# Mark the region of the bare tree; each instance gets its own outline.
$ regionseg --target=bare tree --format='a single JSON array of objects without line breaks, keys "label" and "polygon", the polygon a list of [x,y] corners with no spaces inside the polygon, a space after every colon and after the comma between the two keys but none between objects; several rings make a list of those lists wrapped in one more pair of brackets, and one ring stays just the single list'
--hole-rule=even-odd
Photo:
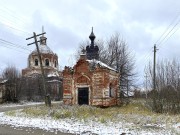
[{"label": "bare tree", "polygon": [[2,73],[2,76],[4,79],[15,80],[18,78],[20,78],[21,75],[20,74],[18,70],[15,66],[11,65],[10,65],[4,69]]},{"label": "bare tree", "polygon": [[145,71],[148,73],[149,78],[148,83],[152,90],[149,94],[149,95],[153,102],[152,102],[151,106],[154,111],[162,113],[165,112],[165,113],[169,112],[174,113],[180,113],[180,65],[176,60],[170,61],[165,60],[157,63],[156,74],[156,83],[155,81],[156,86],[156,90],[153,90],[153,83],[152,64],[150,63],[148,67]]},{"label": "bare tree", "polygon": [[134,71],[135,61],[131,51],[130,51],[126,42],[121,38],[119,33],[115,33],[115,34],[111,36],[109,40],[107,42],[107,46],[106,51],[107,51],[106,55],[106,59],[102,60],[102,61],[106,63],[110,66],[116,69],[120,74],[120,87],[121,91],[127,91],[127,95],[130,88],[132,86],[134,86],[134,82],[133,82],[136,76],[135,72]]},{"label": "bare tree", "polygon": [[19,94],[21,90],[21,75],[16,67],[12,65],[9,65],[8,67],[3,70],[2,74],[2,78],[7,80],[5,86],[6,84],[5,100],[8,101],[17,101]]}]

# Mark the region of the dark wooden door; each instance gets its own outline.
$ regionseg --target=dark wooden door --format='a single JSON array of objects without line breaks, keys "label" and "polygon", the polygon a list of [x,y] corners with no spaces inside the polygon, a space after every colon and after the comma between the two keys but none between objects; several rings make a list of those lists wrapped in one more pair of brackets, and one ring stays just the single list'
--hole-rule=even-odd
[{"label": "dark wooden door", "polygon": [[83,88],[78,88],[78,104],[81,105],[85,104],[88,105],[89,103],[89,92],[87,87]]}]

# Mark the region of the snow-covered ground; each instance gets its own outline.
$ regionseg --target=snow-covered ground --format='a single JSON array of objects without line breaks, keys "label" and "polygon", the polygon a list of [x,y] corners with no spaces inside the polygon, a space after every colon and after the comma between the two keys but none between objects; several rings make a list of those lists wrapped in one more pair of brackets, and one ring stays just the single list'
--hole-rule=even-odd
[{"label": "snow-covered ground", "polygon": [[[180,135],[180,123],[176,121],[179,115],[172,118],[172,117],[167,115],[159,116],[145,116],[137,114],[118,114],[117,119],[118,120],[113,122],[110,120],[105,122],[95,121],[94,119],[82,120],[81,120],[74,118],[55,119],[51,117],[45,116],[38,117],[34,118],[27,115],[23,114],[21,110],[18,110],[11,113],[15,113],[12,116],[8,115],[7,116],[5,112],[0,112],[0,124],[4,124],[11,125],[15,127],[26,127],[39,128],[45,130],[46,130],[57,133],[57,131],[59,131],[69,133],[79,134],[86,135],[96,134],[101,135],[120,135],[124,133],[126,133],[126,135]],[[0,107],[9,107],[24,106],[40,104],[45,104],[42,102],[37,103],[29,102],[22,102],[24,103],[16,104],[6,104],[0,105]],[[153,125],[153,120],[155,121]]]},{"label": "snow-covered ground", "polygon": [[49,130],[56,133],[58,131],[71,133],[87,135],[95,134],[102,135],[119,135],[123,133],[125,133],[128,135],[176,135],[180,134],[180,123],[179,123],[172,125],[169,123],[170,128],[165,125],[149,124],[145,124],[140,127],[138,126],[133,123],[122,123],[124,122],[112,123],[113,122],[103,123],[95,122],[90,120],[86,121],[81,121],[74,119],[63,119],[55,120],[49,117],[43,117],[33,118],[25,116],[23,118],[20,113],[15,117],[11,116],[7,116],[3,111],[1,114],[0,112],[0,124],[4,124],[11,125],[17,127],[29,127],[38,128],[46,130]]}]

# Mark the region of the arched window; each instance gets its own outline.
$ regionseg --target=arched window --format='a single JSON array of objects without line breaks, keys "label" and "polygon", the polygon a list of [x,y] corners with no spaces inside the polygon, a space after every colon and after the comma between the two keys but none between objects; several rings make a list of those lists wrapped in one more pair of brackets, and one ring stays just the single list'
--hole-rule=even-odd
[{"label": "arched window", "polygon": [[46,59],[45,62],[45,66],[49,66],[49,59]]},{"label": "arched window", "polygon": [[35,59],[35,66],[38,66],[38,59]]},{"label": "arched window", "polygon": [[55,67],[57,67],[57,61],[55,61],[54,64]]}]

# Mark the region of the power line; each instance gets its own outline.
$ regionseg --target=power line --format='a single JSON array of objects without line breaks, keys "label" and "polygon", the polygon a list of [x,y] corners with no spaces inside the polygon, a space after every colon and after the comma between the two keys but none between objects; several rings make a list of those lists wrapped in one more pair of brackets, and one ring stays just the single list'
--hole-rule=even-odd
[{"label": "power line", "polygon": [[141,61],[142,59],[146,59],[145,62],[147,59],[151,54],[151,50],[146,53],[146,54],[139,58],[137,62]]},{"label": "power line", "polygon": [[[22,21],[24,24],[24,20],[30,21],[26,19],[28,18],[24,18],[24,16],[17,17],[13,15],[18,13],[17,12],[4,6],[1,6],[0,10],[3,12],[7,13],[8,14],[14,19]],[[22,20],[22,18],[23,18],[23,19]]]},{"label": "power line", "polygon": [[159,44],[158,43],[166,33],[169,29],[171,26],[172,24],[173,26],[173,24],[177,19],[179,17],[180,13],[178,13],[171,22],[167,28],[157,41],[156,40],[155,44]]},{"label": "power line", "polygon": [[27,55],[27,53],[13,48],[5,45],[1,44],[1,46],[6,48],[14,50],[22,53],[26,53]]},{"label": "power line", "polygon": [[[10,42],[5,40],[0,39],[0,43],[1,42],[0,46],[10,49],[23,53],[29,54],[30,51],[31,53],[31,50],[16,44]],[[27,51],[29,52],[26,52],[18,50],[18,49],[22,49]]]},{"label": "power line", "polygon": [[29,33],[28,32],[13,26],[11,26],[13,25],[9,23],[9,25],[5,23],[4,23],[1,21],[0,23],[5,26],[6,26],[11,29],[16,30],[23,33],[27,34],[31,34]]},{"label": "power line", "polygon": [[19,45],[16,44],[8,41],[0,38],[0,41],[5,43],[11,46],[22,49],[26,50],[31,52],[31,50],[23,46]]},{"label": "power line", "polygon": [[[25,24],[27,24],[25,23],[30,21],[26,19],[29,19],[27,18],[23,18],[26,16],[19,16],[19,15],[18,13],[13,10],[8,8],[9,7],[3,6],[1,6],[0,9],[2,11],[4,12],[4,14],[3,14],[2,13],[1,11],[0,17],[1,16],[4,17],[0,19],[4,21],[2,21],[0,22],[1,24],[6,26],[11,29],[18,31],[22,33],[25,33],[29,35],[32,34],[28,32],[23,30],[22,29],[15,26],[14,25],[14,20],[19,20],[20,23]],[[18,14],[18,16],[15,16],[16,13],[16,15]],[[53,42],[54,42],[54,40],[50,41]],[[5,14],[6,16],[4,16],[4,15]],[[9,15],[9,19],[8,17]]]},{"label": "power line", "polygon": [[[168,41],[172,36],[173,35],[179,30],[179,28],[175,30],[164,42],[164,43]],[[163,45],[162,43],[160,47],[159,45],[159,48],[162,48],[162,44]]]},{"label": "power line", "polygon": [[[13,17],[13,22],[14,22],[14,19],[19,20],[24,23],[24,19],[27,22],[31,21],[28,19],[28,17],[25,16],[22,16],[22,15],[17,17],[17,16],[13,16],[18,14],[18,12],[16,12],[16,10],[12,10],[12,8],[9,8],[7,6],[5,6],[5,4],[4,5],[1,5],[1,8],[0,9],[1,11],[4,11],[4,12],[8,13],[6,14],[7,15],[7,14],[10,15],[11,17]],[[6,1],[3,0],[1,0],[4,1],[4,3],[6,3]],[[22,12],[19,12],[22,13]],[[20,14],[19,14],[20,15]]]},{"label": "power line", "polygon": [[[173,27],[165,36],[163,39],[164,40],[160,40],[162,41],[158,44],[159,46],[163,44],[162,43],[166,38],[169,39],[171,36],[168,38],[167,37],[170,35],[170,34],[180,22],[180,20],[178,20],[178,21]],[[174,34],[176,31],[173,33]]]},{"label": "power line", "polygon": [[[24,16],[19,16],[19,14],[15,11],[4,6],[1,6],[0,8],[1,12],[0,17],[1,15],[1,21],[0,23],[12,29],[17,30],[19,31],[30,35],[31,33],[28,32],[23,30],[22,29],[17,27],[18,26],[14,27],[14,23],[18,24],[17,23],[22,26],[22,25],[26,24],[28,24],[26,23],[30,21],[26,19],[28,18],[24,18]],[[16,15],[18,14],[18,16],[14,16]]]},{"label": "power line", "polygon": [[[173,30],[177,27],[180,22],[180,19],[177,18],[180,16],[180,13],[178,13],[171,22],[170,24],[164,32],[160,37],[155,43],[160,49],[160,44],[161,46],[163,42],[166,43],[163,41],[167,41],[179,28],[173,32]],[[145,55],[146,56],[141,57],[141,59],[140,60],[144,58],[144,64],[151,55],[151,50],[150,52]],[[171,29],[172,24],[173,26]],[[164,35],[164,39],[163,37]]]},{"label": "power line", "polygon": [[[2,24],[12,29],[17,30],[18,30],[18,31],[28,34],[26,33],[31,34],[29,33],[28,32],[16,27],[14,27],[14,19],[12,19],[12,21],[10,17],[9,19],[6,14],[6,16],[4,16],[1,14],[0,13],[1,19],[0,17],[1,21],[0,20],[1,24]],[[21,23],[23,24],[19,24],[22,25],[26,23]],[[17,25],[17,21],[15,22]],[[19,20],[17,19],[15,19],[15,20]]]}]

